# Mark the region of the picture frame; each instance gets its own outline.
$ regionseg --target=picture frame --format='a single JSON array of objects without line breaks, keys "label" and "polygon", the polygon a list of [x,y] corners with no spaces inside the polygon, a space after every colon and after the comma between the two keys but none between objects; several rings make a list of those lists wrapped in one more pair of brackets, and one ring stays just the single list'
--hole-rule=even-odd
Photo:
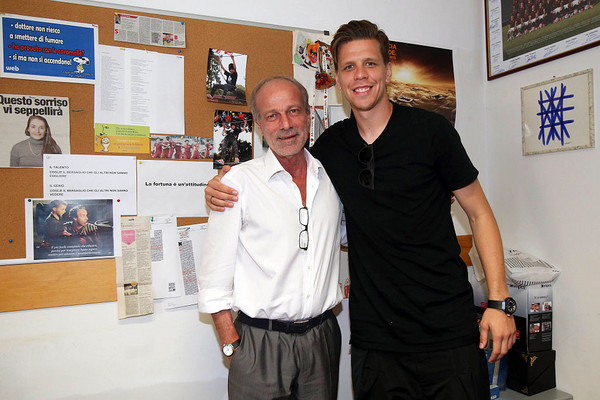
[{"label": "picture frame", "polygon": [[600,0],[548,0],[534,1],[512,0],[485,0],[486,53],[487,57],[487,79],[491,80],[555,59],[596,46],[600,43]]},{"label": "picture frame", "polygon": [[522,152],[524,156],[529,155],[595,147],[593,87],[593,73],[591,68],[586,70],[534,84],[521,88],[522,128]]}]

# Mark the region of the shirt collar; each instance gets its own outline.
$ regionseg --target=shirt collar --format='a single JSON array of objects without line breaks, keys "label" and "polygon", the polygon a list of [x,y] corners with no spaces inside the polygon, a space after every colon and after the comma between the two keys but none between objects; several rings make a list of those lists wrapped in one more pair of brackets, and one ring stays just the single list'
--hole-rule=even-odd
[{"label": "shirt collar", "polygon": [[[265,168],[265,180],[269,180],[279,173],[288,173],[281,165],[279,161],[275,156],[271,149],[268,149],[266,154],[264,158]],[[304,156],[307,161],[307,173],[317,178],[321,178],[324,169],[320,161],[315,158],[305,149],[303,149]]]}]

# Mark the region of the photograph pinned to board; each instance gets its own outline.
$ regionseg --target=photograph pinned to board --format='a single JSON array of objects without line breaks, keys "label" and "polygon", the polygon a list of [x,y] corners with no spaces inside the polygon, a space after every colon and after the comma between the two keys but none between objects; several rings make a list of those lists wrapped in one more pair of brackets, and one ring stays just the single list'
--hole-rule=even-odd
[{"label": "photograph pinned to board", "polygon": [[32,261],[52,261],[114,257],[116,244],[115,230],[120,231],[114,227],[113,199],[25,199],[26,220],[27,260]]},{"label": "photograph pinned to board", "polygon": [[251,113],[230,111],[226,110],[216,110],[214,118],[214,127],[213,136],[215,148],[215,152],[213,158],[213,168],[219,169],[226,165],[234,165],[252,159],[252,137],[253,121]]},{"label": "photograph pinned to board", "polygon": [[157,135],[151,135],[150,146],[150,150],[152,158],[159,159],[171,159],[175,160],[194,159],[211,159],[214,152],[213,138],[189,136]]},{"label": "photograph pinned to board", "polygon": [[579,72],[538,83],[521,88],[522,130],[522,149],[523,155],[529,155],[570,150],[575,150],[594,147],[594,129],[593,78],[591,68]]},{"label": "photograph pinned to board", "polygon": [[392,67],[392,74],[391,81],[388,85],[388,95],[390,100],[401,105],[421,108],[441,114],[445,117],[454,125],[456,116],[456,93],[453,69],[453,59],[452,50],[440,48],[400,42],[390,41],[389,46],[390,63]]},{"label": "photograph pinned to board", "polygon": [[209,49],[206,80],[207,100],[213,102],[246,105],[246,84],[245,80],[247,59],[247,55],[212,48]]},{"label": "photograph pinned to board", "polygon": [[69,99],[65,97],[5,94],[0,94],[0,148],[4,149],[0,154],[0,167],[43,167],[43,154],[70,154],[70,136]]}]

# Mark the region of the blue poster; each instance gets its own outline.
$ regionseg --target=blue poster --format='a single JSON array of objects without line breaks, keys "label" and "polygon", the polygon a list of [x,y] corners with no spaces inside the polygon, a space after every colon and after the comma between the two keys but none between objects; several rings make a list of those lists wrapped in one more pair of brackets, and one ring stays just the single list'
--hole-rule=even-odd
[{"label": "blue poster", "polygon": [[96,60],[95,51],[98,40],[97,26],[80,23],[37,18],[6,14],[1,16],[0,30],[2,41],[0,55],[2,62],[2,69],[0,73],[1,77],[69,82],[86,83],[95,84],[96,68],[95,64]]}]

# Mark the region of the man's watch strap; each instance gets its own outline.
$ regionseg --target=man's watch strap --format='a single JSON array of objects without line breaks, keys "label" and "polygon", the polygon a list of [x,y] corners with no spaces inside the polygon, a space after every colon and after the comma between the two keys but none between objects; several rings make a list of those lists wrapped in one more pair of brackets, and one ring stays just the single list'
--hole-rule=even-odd
[{"label": "man's watch strap", "polygon": [[496,309],[504,311],[507,316],[512,316],[516,312],[517,308],[517,303],[512,297],[508,297],[503,300],[488,300],[488,308]]},{"label": "man's watch strap", "polygon": [[241,342],[240,338],[232,343],[228,343],[223,345],[222,347],[222,351],[224,355],[228,357],[232,355],[239,346]]}]

